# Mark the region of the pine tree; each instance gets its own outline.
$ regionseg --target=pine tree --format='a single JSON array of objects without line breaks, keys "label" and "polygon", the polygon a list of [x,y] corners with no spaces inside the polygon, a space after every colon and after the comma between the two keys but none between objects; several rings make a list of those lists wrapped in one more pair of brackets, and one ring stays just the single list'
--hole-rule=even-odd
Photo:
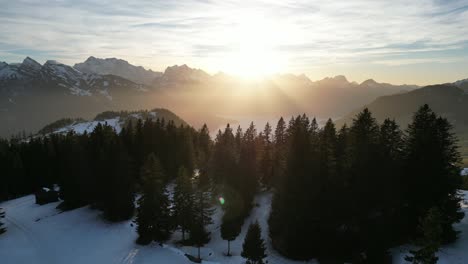
[{"label": "pine tree", "polygon": [[133,216],[135,207],[134,204],[134,181],[135,177],[133,173],[134,169],[132,167],[132,161],[120,142],[117,137],[116,140],[110,147],[107,157],[109,162],[114,165],[109,164],[108,166],[110,175],[108,175],[109,183],[105,192],[106,194],[104,210],[104,214],[111,220],[115,221],[128,220]]},{"label": "pine tree", "polygon": [[248,231],[243,244],[243,248],[241,256],[248,259],[247,264],[264,264],[263,260],[266,256],[266,249],[264,241],[261,236],[261,229],[258,221],[257,221],[249,226]]},{"label": "pine tree", "polygon": [[0,209],[0,234],[4,233],[6,230],[4,226],[3,228],[4,223],[2,221],[3,218],[5,218],[5,213],[1,207]]},{"label": "pine tree", "polygon": [[202,128],[199,132],[198,134],[197,147],[197,162],[198,168],[203,175],[207,175],[207,172],[209,163],[209,159],[211,155],[213,142],[212,141],[209,133],[209,129],[205,123]]},{"label": "pine tree", "polygon": [[443,236],[443,217],[440,210],[436,207],[432,207],[427,213],[425,217],[421,219],[419,224],[418,231],[422,234],[418,244],[422,247],[418,250],[413,250],[409,252],[413,255],[411,256],[406,256],[404,259],[415,264],[436,264],[439,258],[434,254],[436,254],[442,242]]},{"label": "pine tree", "polygon": [[171,234],[170,221],[169,198],[166,192],[164,183],[165,176],[160,163],[154,154],[150,154],[148,157],[141,170],[141,177],[143,182],[142,187],[142,194],[138,201],[138,213],[135,221],[137,225],[137,231],[139,236],[137,240],[137,244],[147,244],[153,241],[163,242],[169,239],[170,234]]},{"label": "pine tree", "polygon": [[259,181],[258,171],[256,141],[256,130],[253,121],[245,132],[243,136],[239,161],[238,165],[239,169],[239,174],[231,186],[241,194],[241,198],[244,203],[243,206],[243,214],[244,216],[248,215],[252,206],[253,199],[256,192],[258,188],[258,179]]},{"label": "pine tree", "polygon": [[[367,255],[375,255],[377,251],[381,251],[380,237],[384,227],[382,224],[383,208],[383,198],[381,194],[381,190],[387,187],[380,177],[376,176],[380,174],[381,169],[380,146],[380,128],[370,111],[366,108],[357,115],[350,128],[349,135],[349,143],[347,153],[349,160],[348,169],[344,179],[347,185],[344,191],[349,196],[345,222],[350,230],[345,236],[349,242],[345,246],[348,253],[356,255],[360,252],[366,252]],[[372,214],[375,217],[368,217]]]},{"label": "pine tree", "polygon": [[236,239],[236,237],[240,234],[245,215],[245,210],[244,208],[245,202],[242,201],[242,195],[236,190],[227,186],[226,185],[223,191],[224,193],[224,204],[222,204],[223,209],[224,213],[222,218],[221,231],[221,235],[222,239],[228,241],[228,245],[227,256],[231,256],[230,249],[230,242]]},{"label": "pine tree", "polygon": [[286,130],[286,125],[282,116],[277,123],[275,130],[274,137],[272,159],[272,175],[271,184],[274,188],[279,184],[280,180],[283,176],[285,171],[286,161],[286,143],[287,139]]},{"label": "pine tree", "polygon": [[266,123],[263,133],[263,137],[261,138],[262,142],[262,150],[260,165],[261,176],[261,180],[262,184],[268,188],[272,187],[272,180],[274,176],[273,167],[273,147],[271,139],[271,133],[272,129],[268,122]]},{"label": "pine tree", "polygon": [[196,259],[201,260],[200,250],[202,246],[206,244],[210,239],[210,233],[206,231],[205,227],[200,219],[194,219],[190,226],[190,239],[193,244],[193,245],[197,247],[198,255]]},{"label": "pine tree", "polygon": [[191,180],[187,171],[184,167],[181,167],[176,181],[176,185],[174,189],[173,204],[173,216],[175,221],[174,224],[180,228],[182,232],[182,241],[185,241],[185,236],[186,232],[189,228],[194,216],[194,193]]},{"label": "pine tree", "polygon": [[269,219],[269,230],[273,246],[281,253],[289,257],[297,259],[309,259],[316,249],[316,241],[311,241],[311,239],[319,240],[318,238],[311,235],[313,230],[310,228],[315,220],[310,212],[315,212],[311,208],[312,204],[320,200],[318,196],[318,192],[314,191],[313,181],[311,175],[314,171],[313,162],[311,159],[312,147],[309,127],[306,120],[299,116],[290,123],[288,130],[290,133],[290,146],[286,165],[285,174],[273,196],[271,213]]},{"label": "pine tree", "polygon": [[240,234],[241,230],[242,222],[242,218],[238,215],[240,214],[236,212],[232,209],[229,209],[225,211],[225,212],[222,219],[221,230],[221,236],[223,240],[227,240],[228,241],[227,256],[231,256],[230,247],[230,242],[236,239],[236,237]]},{"label": "pine tree", "polygon": [[380,176],[386,186],[381,191],[381,195],[383,199],[384,215],[384,220],[387,227],[381,236],[381,241],[385,241],[389,244],[394,244],[404,239],[406,239],[400,235],[406,236],[401,231],[403,226],[405,225],[405,218],[401,217],[401,206],[403,202],[402,191],[405,183],[404,174],[402,169],[403,161],[403,151],[404,145],[403,134],[396,122],[386,118],[380,127],[380,159],[381,169]]}]

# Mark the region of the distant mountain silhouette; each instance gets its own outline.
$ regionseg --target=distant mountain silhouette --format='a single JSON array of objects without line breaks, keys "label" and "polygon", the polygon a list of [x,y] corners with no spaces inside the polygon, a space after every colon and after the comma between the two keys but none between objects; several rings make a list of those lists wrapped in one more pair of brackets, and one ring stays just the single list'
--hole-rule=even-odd
[{"label": "distant mountain silhouette", "polygon": [[[412,85],[395,85],[368,80],[361,83],[349,82],[344,75],[313,81],[304,75],[285,74],[268,76],[262,79],[250,80],[242,79],[223,73],[212,75],[200,69],[195,69],[185,65],[167,67],[163,73],[147,70],[116,58],[102,59],[91,57],[82,63],[78,63],[73,67],[54,61],[48,61],[42,65],[28,57],[21,63],[14,64],[0,63],[0,136],[6,136],[23,131],[35,132],[46,124],[65,117],[90,119],[99,112],[108,111],[148,109],[158,106],[166,108],[176,112],[191,124],[198,127],[207,121],[212,131],[224,123],[233,121],[234,116],[287,116],[304,113],[319,117],[339,117],[363,105],[371,102],[380,96],[410,91],[419,87]],[[233,117],[226,120],[226,116]]]},{"label": "distant mountain silhouette", "polygon": [[367,107],[378,121],[383,121],[386,117],[396,119],[401,125],[406,126],[411,120],[413,114],[422,104],[428,104],[434,111],[443,116],[448,118],[457,129],[465,130],[468,126],[468,93],[453,84],[444,84],[440,85],[433,85],[424,87],[410,92],[380,97],[368,104],[351,112],[339,121],[340,124],[345,123],[350,124],[354,116],[364,108]]}]

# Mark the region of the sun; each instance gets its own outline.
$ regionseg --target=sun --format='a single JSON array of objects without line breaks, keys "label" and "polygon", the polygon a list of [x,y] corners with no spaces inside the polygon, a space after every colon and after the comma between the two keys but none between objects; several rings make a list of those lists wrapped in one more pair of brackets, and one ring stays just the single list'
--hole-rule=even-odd
[{"label": "sun", "polygon": [[286,66],[286,60],[277,47],[279,35],[274,23],[260,16],[252,14],[242,14],[230,33],[229,38],[231,43],[229,43],[229,51],[224,58],[224,70],[229,73],[243,77],[252,78],[265,76],[283,71]]}]

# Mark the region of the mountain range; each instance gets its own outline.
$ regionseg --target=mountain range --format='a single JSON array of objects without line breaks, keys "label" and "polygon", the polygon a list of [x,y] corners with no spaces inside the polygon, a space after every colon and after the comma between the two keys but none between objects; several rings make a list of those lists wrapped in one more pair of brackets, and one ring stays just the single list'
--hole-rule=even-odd
[{"label": "mountain range", "polygon": [[[3,124],[0,129],[0,136],[7,137],[21,131],[36,132],[47,124],[65,117],[92,119],[98,112],[109,111],[150,109],[157,107],[171,109],[193,126],[199,127],[206,122],[212,130],[228,122],[235,122],[236,116],[285,116],[303,113],[319,117],[341,117],[382,96],[407,93],[421,88],[414,85],[395,85],[377,82],[371,79],[361,83],[351,82],[341,75],[312,82],[306,75],[280,74],[272,75],[259,80],[246,80],[223,73],[211,75],[200,69],[195,69],[185,65],[167,67],[164,72],[151,71],[116,58],[102,59],[91,57],[82,63],[71,66],[50,60],[42,65],[27,56],[22,63],[10,63],[0,62],[0,120]],[[462,88],[468,82],[460,81],[456,85]]]}]

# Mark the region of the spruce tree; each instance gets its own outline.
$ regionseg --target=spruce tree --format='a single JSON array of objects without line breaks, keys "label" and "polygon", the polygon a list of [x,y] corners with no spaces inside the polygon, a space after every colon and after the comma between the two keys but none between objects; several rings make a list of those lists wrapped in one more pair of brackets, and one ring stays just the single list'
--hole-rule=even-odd
[{"label": "spruce tree", "polygon": [[240,234],[241,230],[242,222],[241,218],[238,213],[236,213],[230,210],[226,210],[222,218],[221,231],[221,236],[223,240],[227,240],[228,242],[227,252],[226,254],[227,256],[231,256],[230,247],[230,242],[236,239],[236,237]]},{"label": "spruce tree", "polygon": [[403,190],[404,198],[403,200],[406,205],[404,213],[407,220],[407,231],[414,234],[419,219],[423,217],[428,210],[433,207],[438,207],[443,217],[443,243],[450,242],[456,240],[457,232],[453,229],[452,224],[458,222],[462,219],[464,214],[460,211],[460,207],[459,203],[461,199],[458,193],[458,189],[461,183],[460,168],[460,154],[458,150],[457,141],[453,133],[451,124],[444,118],[439,117],[430,109],[428,105],[424,105],[415,113],[412,123],[408,126],[405,148],[405,158],[404,162],[405,176],[405,189]]},{"label": "spruce tree", "polygon": [[185,241],[185,236],[186,232],[189,228],[194,216],[194,193],[191,180],[187,171],[185,167],[181,167],[176,181],[176,185],[174,189],[173,202],[173,216],[175,221],[174,224],[180,228],[182,232],[182,241]]},{"label": "spruce tree", "polygon": [[225,187],[224,194],[224,200],[223,209],[224,213],[222,218],[221,231],[221,235],[222,239],[228,241],[227,256],[231,256],[230,247],[230,242],[236,239],[236,237],[240,234],[245,215],[244,204],[245,204],[242,200],[241,196],[236,190]]},{"label": "spruce tree", "polygon": [[153,241],[163,242],[168,240],[171,233],[170,220],[169,199],[165,189],[164,181],[165,177],[163,170],[159,161],[154,154],[150,154],[148,157],[141,170],[142,186],[142,192],[141,196],[138,200],[138,213],[135,221],[137,225],[137,231],[139,236],[137,240],[137,244],[147,244]]},{"label": "spruce tree", "polygon": [[297,259],[307,259],[311,257],[317,249],[314,242],[310,240],[319,238],[310,235],[313,230],[310,228],[314,220],[311,207],[313,203],[317,203],[318,192],[315,191],[311,175],[314,168],[311,158],[312,148],[310,133],[307,120],[299,116],[291,122],[288,130],[290,133],[290,146],[284,175],[274,194],[272,202],[272,207],[269,219],[269,230],[273,246],[281,253],[289,257]]},{"label": "spruce tree", "polygon": [[261,138],[262,142],[262,151],[260,163],[261,179],[262,184],[268,188],[272,187],[272,180],[274,176],[273,167],[273,145],[271,139],[271,133],[272,129],[268,122],[266,123],[263,133],[263,137]]},{"label": "spruce tree", "polygon": [[209,129],[205,123],[202,128],[200,130],[198,134],[197,146],[196,151],[197,149],[197,162],[198,168],[203,175],[207,175],[207,172],[209,164],[209,159],[211,155],[213,144],[209,133]]},{"label": "spruce tree", "polygon": [[264,264],[263,260],[266,256],[266,249],[264,241],[261,236],[261,229],[257,220],[255,223],[250,224],[246,237],[242,246],[243,248],[241,256],[247,259],[247,264]]},{"label": "spruce tree", "polygon": [[239,161],[238,165],[239,169],[239,173],[236,178],[230,186],[236,190],[241,194],[241,198],[243,202],[243,215],[247,216],[251,209],[254,196],[258,188],[258,180],[259,182],[258,170],[256,142],[256,130],[253,121],[245,132],[243,136]]},{"label": "spruce tree", "polygon": [[[384,226],[382,225],[383,211],[383,198],[381,194],[381,190],[387,187],[379,176],[381,170],[380,147],[380,128],[370,111],[366,108],[357,115],[350,128],[349,135],[349,143],[347,153],[349,160],[347,174],[344,179],[347,183],[347,187],[344,191],[349,198],[346,214],[346,225],[350,227],[345,236],[349,242],[345,246],[347,253],[356,255],[360,252],[364,252],[368,255],[372,255],[381,250],[381,237]],[[379,246],[374,248],[375,244]],[[369,217],[372,213],[373,217]]]},{"label": "spruce tree", "polygon": [[282,116],[277,123],[274,135],[272,159],[272,173],[271,186],[276,187],[279,183],[281,178],[283,177],[286,165],[286,151],[287,153],[286,142],[287,138],[286,131],[286,125]]},{"label": "spruce tree", "polygon": [[401,207],[403,200],[402,192],[405,182],[404,174],[402,169],[403,161],[403,149],[404,147],[403,134],[396,122],[393,120],[385,119],[380,128],[380,159],[381,169],[380,176],[385,183],[385,188],[382,189],[381,195],[383,198],[384,215],[386,226],[385,231],[381,236],[381,240],[384,240],[391,244],[397,243],[403,239],[405,235],[401,233],[402,228],[405,224],[405,218],[401,217]]}]

